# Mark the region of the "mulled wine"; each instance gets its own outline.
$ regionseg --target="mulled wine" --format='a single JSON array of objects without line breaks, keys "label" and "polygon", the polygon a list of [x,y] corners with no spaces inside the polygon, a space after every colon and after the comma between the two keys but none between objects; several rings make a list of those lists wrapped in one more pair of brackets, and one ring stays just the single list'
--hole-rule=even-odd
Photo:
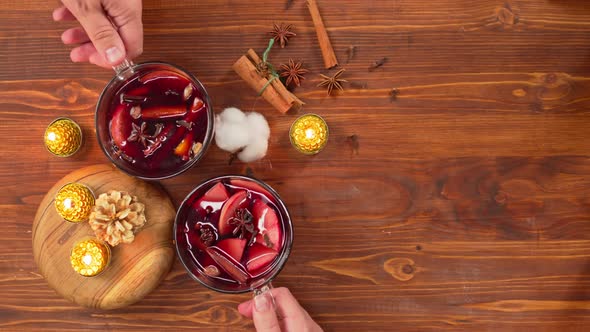
[{"label": "mulled wine", "polygon": [[292,241],[292,226],[287,210],[276,193],[268,186],[251,178],[235,176],[227,176],[210,180],[197,188],[184,201],[177,215],[175,225],[175,234],[177,250],[181,260],[191,275],[207,286],[219,291],[230,292],[241,292],[250,290],[269,281],[278,273],[288,256]]},{"label": "mulled wine", "polygon": [[115,164],[132,175],[150,179],[164,178],[176,175],[189,168],[199,159],[210,142],[212,134],[213,120],[208,98],[202,85],[189,74],[171,65],[156,63],[138,65],[135,71],[122,81],[113,80],[102,96],[97,109],[97,132],[102,148]]}]

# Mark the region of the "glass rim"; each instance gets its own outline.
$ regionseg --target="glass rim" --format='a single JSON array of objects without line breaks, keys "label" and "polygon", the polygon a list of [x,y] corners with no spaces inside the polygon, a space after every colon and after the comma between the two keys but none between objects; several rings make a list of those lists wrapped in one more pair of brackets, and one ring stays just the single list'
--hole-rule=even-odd
[{"label": "glass rim", "polygon": [[[253,177],[241,175],[222,175],[205,180],[194,188],[184,199],[178,208],[173,227],[173,236],[177,255],[181,263],[191,278],[197,281],[204,286],[210,289],[221,293],[232,294],[238,294],[250,292],[256,289],[272,282],[277,275],[281,272],[289,258],[293,245],[294,233],[291,216],[285,204],[276,191],[270,186],[264,182]],[[268,276],[264,278],[265,283],[255,286],[249,285],[248,289],[238,290],[230,290],[218,288],[205,283],[192,272],[187,265],[182,257],[178,242],[176,239],[176,233],[180,215],[187,202],[193,195],[196,192],[205,186],[213,182],[231,178],[235,178],[250,181],[260,185],[265,189],[269,191],[272,196],[277,200],[277,204],[285,213],[288,220],[289,234],[287,241],[288,245],[283,247],[281,254],[275,266],[275,270]]]},{"label": "glass rim", "polygon": [[203,97],[207,106],[207,117],[208,121],[206,133],[201,150],[198,155],[184,165],[178,170],[167,175],[161,176],[150,176],[135,174],[119,165],[119,161],[112,157],[107,151],[105,144],[102,142],[98,128],[99,107],[103,101],[108,88],[120,80],[119,75],[115,75],[103,89],[98,99],[95,110],[95,129],[96,135],[100,148],[110,161],[120,170],[126,174],[143,180],[154,181],[167,179],[175,177],[187,171],[199,162],[203,158],[213,139],[215,123],[215,118],[209,94],[200,80],[195,77],[192,73],[180,66],[168,62],[160,61],[149,61],[131,65],[122,71],[121,73],[131,70],[135,70],[145,66],[156,65],[162,65],[169,66],[180,71],[184,74],[197,85],[197,89],[200,89],[203,93]]}]

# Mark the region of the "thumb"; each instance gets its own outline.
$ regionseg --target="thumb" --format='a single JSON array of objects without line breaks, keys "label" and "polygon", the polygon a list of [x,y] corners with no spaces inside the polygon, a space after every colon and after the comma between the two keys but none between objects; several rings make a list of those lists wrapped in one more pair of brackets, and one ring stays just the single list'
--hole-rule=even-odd
[{"label": "thumb", "polygon": [[142,0],[127,0],[123,1],[117,0],[112,1],[104,1],[104,8],[115,25],[118,29],[119,34],[124,44],[127,58],[132,59],[140,55],[143,50],[143,35],[142,12]]},{"label": "thumb", "polygon": [[104,57],[109,64],[113,66],[120,64],[125,58],[125,47],[117,31],[107,16],[99,1],[92,2],[70,1],[63,1],[70,11],[78,20],[88,35],[90,39],[100,55]]},{"label": "thumb", "polygon": [[257,332],[281,332],[279,323],[272,300],[269,293],[262,293],[264,294],[257,295],[254,299],[253,321]]}]

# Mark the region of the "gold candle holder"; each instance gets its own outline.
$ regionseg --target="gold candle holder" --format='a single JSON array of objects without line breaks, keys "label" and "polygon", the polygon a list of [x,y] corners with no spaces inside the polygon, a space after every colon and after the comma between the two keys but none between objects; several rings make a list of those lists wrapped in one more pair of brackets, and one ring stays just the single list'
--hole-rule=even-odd
[{"label": "gold candle holder", "polygon": [[327,124],[323,118],[315,114],[307,114],[298,118],[292,125],[290,131],[290,137],[291,143],[299,152],[310,155],[319,153],[326,145],[328,140],[329,132]]},{"label": "gold candle holder", "polygon": [[80,126],[72,120],[68,118],[59,118],[52,121],[46,129],[44,136],[44,142],[48,151],[53,154],[60,157],[67,157],[76,153],[82,145],[82,132]]},{"label": "gold candle holder", "polygon": [[108,265],[110,261],[111,255],[110,247],[100,240],[91,238],[86,238],[79,241],[72,248],[70,259],[72,267],[79,274],[86,277],[92,277],[101,273]]},{"label": "gold candle holder", "polygon": [[59,189],[55,197],[54,205],[57,211],[60,216],[67,221],[77,223],[88,220],[90,214],[95,204],[95,197],[91,190],[85,185],[78,183],[68,183]]}]

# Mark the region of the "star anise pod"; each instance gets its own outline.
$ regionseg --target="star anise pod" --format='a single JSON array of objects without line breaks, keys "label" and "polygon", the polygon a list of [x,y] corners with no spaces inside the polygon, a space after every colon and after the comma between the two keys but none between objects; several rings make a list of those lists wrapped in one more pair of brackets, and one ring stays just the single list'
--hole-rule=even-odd
[{"label": "star anise pod", "polygon": [[335,88],[341,91],[343,91],[342,83],[344,82],[348,82],[347,80],[341,79],[339,78],[345,70],[346,69],[341,69],[335,74],[331,77],[321,74],[319,75],[322,77],[322,81],[318,84],[318,87],[327,87],[327,92],[328,96],[331,95],[331,94],[334,89]]},{"label": "star anise pod", "polygon": [[289,59],[289,63],[280,66],[281,72],[280,77],[286,77],[286,85],[288,86],[293,82],[296,86],[300,86],[301,82],[304,78],[303,75],[309,71],[306,69],[302,68],[302,62],[295,63],[292,59]]},{"label": "star anise pod", "polygon": [[272,72],[272,70],[269,66],[268,64],[269,63],[261,62],[256,65],[256,69],[259,74],[263,77],[268,78]]},{"label": "star anise pod", "polygon": [[269,32],[273,37],[275,41],[279,42],[282,49],[283,48],[284,48],[288,42],[288,38],[292,37],[297,35],[291,31],[293,27],[291,24],[285,26],[282,22],[279,26],[275,22],[273,25],[273,31]]},{"label": "star anise pod", "polygon": [[163,124],[156,124],[155,126],[156,128],[154,134],[149,135],[146,131],[147,127],[147,123],[143,122],[140,126],[132,122],[132,130],[131,134],[127,139],[127,141],[131,142],[135,141],[140,142],[146,149],[148,145],[154,143],[153,139],[160,134],[164,126]]},{"label": "star anise pod", "polygon": [[253,222],[253,217],[251,213],[246,209],[238,209],[233,217],[229,219],[228,223],[235,227],[233,231],[233,235],[236,236],[239,234],[239,238],[242,239],[244,238],[246,231],[252,234],[256,231]]}]

